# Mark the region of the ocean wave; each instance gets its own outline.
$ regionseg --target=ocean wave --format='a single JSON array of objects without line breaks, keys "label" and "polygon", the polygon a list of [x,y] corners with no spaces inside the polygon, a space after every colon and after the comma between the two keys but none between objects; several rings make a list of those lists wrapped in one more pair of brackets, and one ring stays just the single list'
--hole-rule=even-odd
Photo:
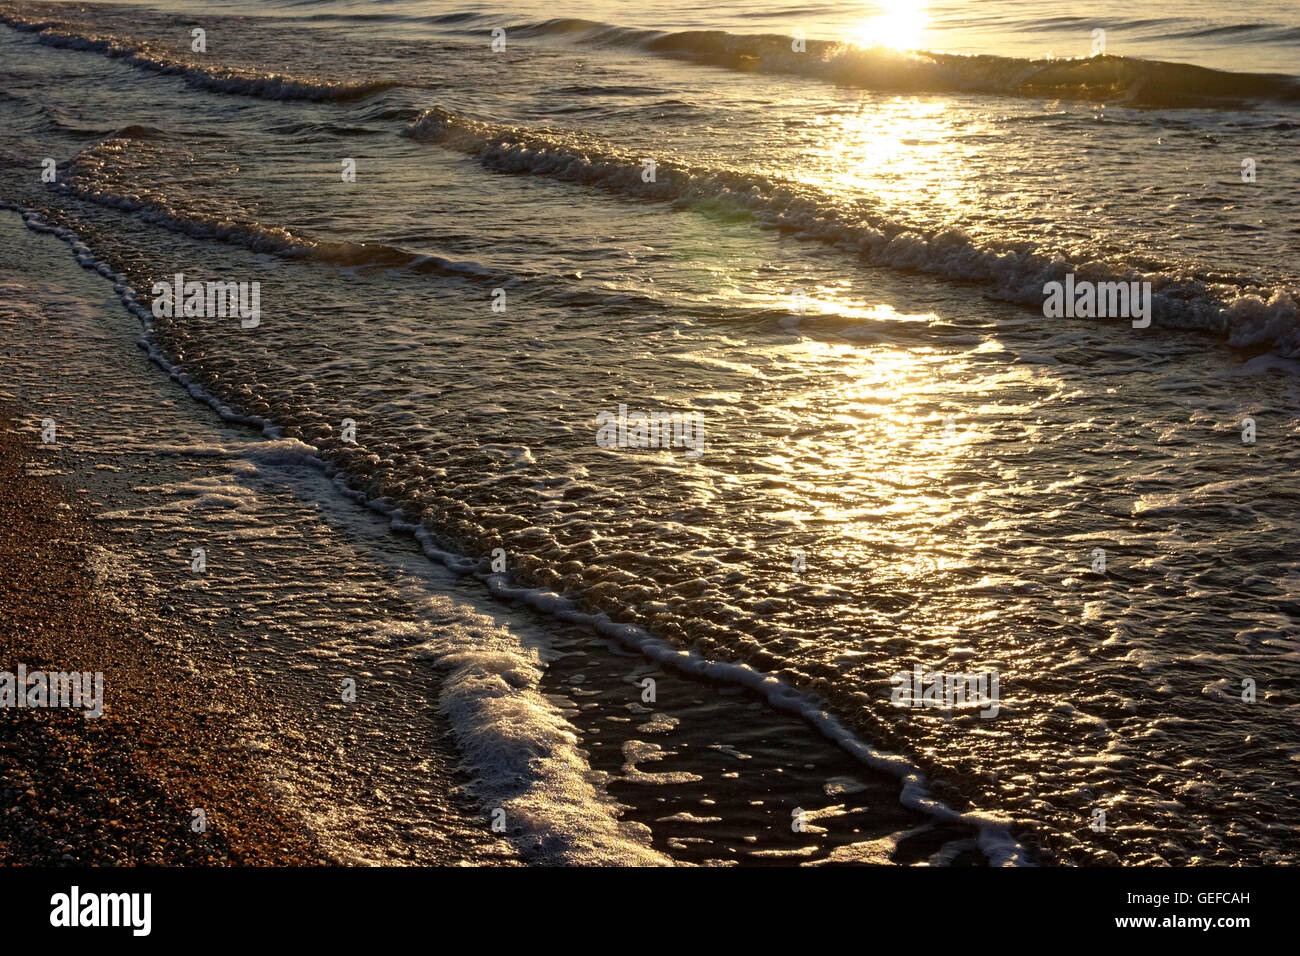
[{"label": "ocean wave", "polygon": [[[450,618],[446,602],[428,605],[429,616],[445,626],[420,650],[447,672],[439,702],[475,775],[476,788],[485,804],[507,804],[520,828],[521,849],[543,862],[652,864],[666,862],[635,829],[619,819],[617,804],[596,789],[571,724],[540,692],[541,667],[535,649],[525,649],[487,617]],[[124,307],[142,322],[138,344],[161,370],[227,421],[257,428],[266,439],[257,453],[311,465],[331,477],[341,494],[388,518],[393,529],[414,536],[427,558],[480,580],[495,598],[526,603],[535,610],[616,640],[650,660],[701,680],[750,689],[776,710],[797,715],[864,765],[898,780],[900,803],[937,822],[970,827],[982,852],[993,866],[1023,866],[1031,864],[1007,817],[976,809],[956,810],[932,794],[931,782],[912,759],[873,747],[831,714],[821,699],[748,664],[717,661],[659,638],[642,628],[581,609],[579,600],[545,588],[520,586],[506,573],[490,572],[470,556],[445,550],[425,525],[410,522],[400,506],[366,485],[365,476],[349,473],[350,458],[339,459],[324,448],[285,437],[281,424],[230,407],[170,360],[160,344],[152,313],[125,276],[99,260],[74,231],[46,222],[37,210],[3,200],[0,207],[20,214],[27,229],[66,241],[80,265],[110,280]]]},{"label": "ocean wave", "polygon": [[277,73],[265,73],[228,67],[207,67],[173,57],[153,49],[149,45],[118,37],[103,37],[75,32],[69,24],[59,21],[31,20],[0,11],[0,22],[20,31],[34,34],[39,43],[54,47],[98,53],[140,69],[162,75],[177,76],[193,88],[214,92],[277,100],[325,101],[343,103],[361,100],[403,85],[397,80],[333,81],[295,77]]},{"label": "ocean wave", "polygon": [[[443,671],[438,705],[448,718],[466,766],[473,773],[473,790],[486,810],[501,808],[508,812],[511,836],[526,855],[542,863],[580,865],[666,865],[673,861],[651,847],[646,827],[623,820],[620,806],[608,796],[581,747],[577,732],[563,713],[542,691],[543,657],[512,630],[460,603],[411,588],[409,592],[422,603],[424,636],[419,653]],[[283,435],[278,425],[257,416],[240,414],[202,388],[171,362],[156,341],[153,316],[124,276],[97,258],[72,230],[46,223],[35,210],[0,200],[0,208],[20,213],[28,230],[52,235],[68,243],[79,264],[111,281],[123,305],[139,319],[143,331],[138,343],[156,365],[224,419],[260,430],[262,439],[231,444],[139,444],[132,448],[138,454],[219,457],[250,463],[254,468],[270,464],[310,467],[331,476],[343,494],[391,517],[391,513],[351,491],[342,481],[343,476],[316,447]],[[195,485],[178,508],[188,508],[214,494],[211,486]],[[1020,849],[1001,831],[990,828],[985,840],[1013,854]],[[100,520],[119,520],[130,512],[101,512]]]},{"label": "ocean wave", "polygon": [[589,139],[484,122],[440,108],[429,109],[405,131],[409,137],[473,155],[483,166],[505,172],[546,176],[617,194],[748,215],[764,224],[842,247],[875,264],[983,286],[989,297],[1042,309],[1045,285],[1072,273],[1082,282],[1151,282],[1153,327],[1202,330],[1219,336],[1235,347],[1274,350],[1287,357],[1300,357],[1300,294],[1291,289],[1226,283],[1185,273],[1144,271],[1124,262],[1074,261],[1030,243],[994,244],[977,240],[954,228],[926,229],[882,217],[866,209],[844,210],[833,198],[808,185],[747,172],[657,161],[654,182],[644,182],[641,158]]},{"label": "ocean wave", "polygon": [[218,241],[287,259],[305,259],[345,268],[374,268],[403,269],[418,273],[442,273],[464,278],[485,279],[496,277],[496,272],[481,264],[470,260],[453,260],[427,253],[421,253],[388,244],[322,240],[255,222],[241,222],[176,213],[159,204],[146,202],[101,191],[56,184],[65,193],[108,207],[132,213],[145,221],[179,234],[202,240]]},{"label": "ocean wave", "polygon": [[720,30],[663,31],[631,28],[577,18],[559,18],[510,27],[511,36],[554,38],[585,45],[622,48],[741,71],[794,75],[872,90],[914,93],[974,93],[1109,100],[1154,107],[1236,106],[1248,100],[1300,103],[1300,79],[1288,75],[1229,72],[1186,64],[1111,55],[1076,58],[1029,59],[992,55],[973,55],[860,47],[839,41],[807,38],[803,52],[794,52],[794,38],[778,34],[735,34]]},{"label": "ocean wave", "polygon": [[421,274],[440,274],[477,281],[498,278],[502,273],[476,261],[453,259],[383,243],[324,240],[252,220],[239,220],[224,210],[210,215],[199,211],[192,202],[179,209],[160,198],[145,199],[117,192],[95,172],[98,165],[122,150],[164,139],[167,134],[153,127],[132,124],[79,154],[63,168],[61,177],[49,186],[52,190],[106,207],[121,210],[168,231],[201,240],[220,242],[287,259],[302,259],[347,268],[379,268],[405,270]]}]

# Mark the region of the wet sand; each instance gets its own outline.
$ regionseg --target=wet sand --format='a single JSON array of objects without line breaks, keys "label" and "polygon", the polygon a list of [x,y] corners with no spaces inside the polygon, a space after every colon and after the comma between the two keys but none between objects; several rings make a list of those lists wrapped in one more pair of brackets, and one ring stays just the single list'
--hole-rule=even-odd
[{"label": "wet sand", "polygon": [[[31,435],[13,427],[17,409],[0,410],[0,670],[103,671],[105,711],[95,719],[71,709],[0,710],[0,863],[8,865],[288,865],[330,863],[301,820],[274,803],[228,720],[219,685],[181,673],[165,638],[168,625],[148,607],[116,608],[96,589],[87,551],[99,532],[54,483],[32,473]],[[195,832],[195,809],[204,810],[206,831]]]},{"label": "wet sand", "polygon": [[[227,714],[228,743],[248,754],[280,807],[293,808],[334,862],[388,865],[510,864],[585,860],[644,861],[646,844],[675,862],[703,864],[980,863],[968,829],[940,826],[902,805],[895,777],[870,771],[794,715],[770,711],[755,693],[694,680],[575,625],[560,627],[488,596],[477,581],[448,572],[383,518],[357,506],[295,446],[226,422],[168,381],[139,353],[137,320],[105,293],[103,278],[75,264],[63,242],[0,219],[0,339],[6,364],[3,392],[37,470],[57,481],[96,532],[82,556],[101,604],[129,607],[128,621],[159,609],[166,621],[149,627],[175,673],[208,683],[212,712]],[[40,444],[35,432],[46,415],[58,421],[57,445]],[[503,660],[526,678],[521,687],[493,679]],[[209,552],[204,574],[189,566],[195,543]],[[357,681],[356,703],[339,701],[344,676]],[[489,827],[496,806],[508,812],[505,831]],[[644,679],[657,682],[657,700],[643,701]],[[809,827],[792,828],[794,810],[806,811]]]}]

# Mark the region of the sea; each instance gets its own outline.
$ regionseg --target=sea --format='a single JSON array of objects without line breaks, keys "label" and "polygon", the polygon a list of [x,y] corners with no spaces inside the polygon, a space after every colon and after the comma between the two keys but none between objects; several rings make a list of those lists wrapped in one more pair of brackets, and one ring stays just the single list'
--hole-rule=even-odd
[{"label": "sea", "polygon": [[[185,649],[193,677],[237,701],[244,749],[341,862],[467,864],[1295,865],[1300,843],[1300,8],[1293,2],[967,0],[855,2],[272,0],[39,3],[0,2],[0,396],[20,410],[41,469],[76,494],[105,534],[97,565],[105,593]],[[1052,285],[1133,290],[1128,307],[1047,308]]]}]

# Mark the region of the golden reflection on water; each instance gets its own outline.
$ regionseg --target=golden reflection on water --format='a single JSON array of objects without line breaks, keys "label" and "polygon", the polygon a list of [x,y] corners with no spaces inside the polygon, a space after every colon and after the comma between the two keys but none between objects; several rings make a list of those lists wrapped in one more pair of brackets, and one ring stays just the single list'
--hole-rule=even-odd
[{"label": "golden reflection on water", "polygon": [[[761,418],[785,422],[789,431],[765,450],[766,477],[781,474],[770,504],[772,516],[818,532],[828,550],[824,557],[870,566],[879,578],[903,582],[952,571],[971,563],[979,538],[952,534],[952,515],[985,508],[997,487],[971,478],[988,466],[988,428],[1004,413],[1029,410],[1000,406],[993,397],[1037,374],[1030,370],[1006,370],[993,375],[976,359],[980,348],[960,353],[940,348],[842,342],[805,338],[774,348],[778,366],[798,367],[808,373],[809,386],[797,392],[776,392]],[[841,308],[824,295],[808,318],[861,316],[871,323],[924,322],[934,317],[897,313],[885,306]]]},{"label": "golden reflection on water", "polygon": [[924,208],[926,219],[938,215],[955,216],[977,198],[970,193],[970,167],[983,164],[985,145],[946,98],[899,96],[887,101],[865,103],[862,108],[823,116],[817,130],[817,147],[808,152],[796,178],[841,198],[847,204],[867,199],[886,202],[891,208],[904,211]]},{"label": "golden reflection on water", "polygon": [[866,48],[885,47],[901,50],[921,50],[928,22],[927,0],[879,0],[875,5],[878,12],[860,24],[851,39],[859,46]]},{"label": "golden reflection on water", "polygon": [[[800,430],[774,451],[772,457],[785,463],[791,476],[808,482],[817,492],[805,499],[788,501],[783,513],[794,520],[842,525],[863,522],[863,533],[880,531],[879,516],[901,512],[945,512],[949,502],[930,491],[946,486],[945,476],[963,460],[972,433],[942,412],[944,384],[954,358],[928,349],[906,349],[889,345],[863,346],[806,339],[782,348],[782,358],[801,367],[825,369],[835,383],[833,390],[788,395],[771,413],[790,422],[820,420],[816,431]],[[863,314],[879,321],[890,317],[924,320],[925,316],[901,316],[884,306],[864,309],[833,310],[840,315]],[[832,312],[830,304],[824,304],[823,315]]]}]

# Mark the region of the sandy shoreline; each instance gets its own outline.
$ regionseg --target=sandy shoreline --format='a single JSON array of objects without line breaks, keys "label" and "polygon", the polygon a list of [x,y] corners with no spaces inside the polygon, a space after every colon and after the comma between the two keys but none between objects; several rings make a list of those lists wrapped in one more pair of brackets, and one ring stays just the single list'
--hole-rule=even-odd
[{"label": "sandy shoreline", "polygon": [[[28,472],[31,436],[14,429],[12,407],[0,417],[0,639],[0,669],[103,671],[105,713],[96,719],[65,709],[6,709],[0,716],[0,862],[7,865],[286,865],[330,862],[302,822],[273,802],[223,713],[219,690],[198,685],[179,671],[159,633],[165,623],[110,606],[96,590],[86,558],[97,531],[56,484]],[[204,810],[207,832],[194,832],[195,808]]]},{"label": "sandy shoreline", "polygon": [[[177,698],[168,685],[142,708],[188,739],[198,722],[235,771],[209,767],[201,744],[190,749],[191,780],[167,780],[157,818],[169,846],[136,854],[151,861],[199,848],[210,854],[179,858],[208,864],[213,849],[185,832],[193,808],[220,775],[256,830],[279,806],[332,863],[383,865],[502,865],[599,859],[624,864],[642,858],[647,845],[680,863],[782,865],[858,862],[980,862],[970,830],[933,825],[901,804],[895,777],[870,771],[794,716],[770,711],[752,694],[710,688],[576,627],[560,627],[494,600],[442,568],[382,518],[359,508],[291,446],[225,423],[161,376],[138,352],[138,321],[105,295],[103,279],[77,265],[62,242],[0,216],[0,282],[14,293],[0,316],[7,362],[4,398],[12,412],[7,486],[44,502],[72,551],[42,558],[11,546],[12,559],[82,570],[80,588],[129,634],[83,641],[89,647],[118,649],[86,660],[136,661],[145,647],[157,658],[143,675],[106,676],[110,712],[118,685],[147,687],[156,674],[169,674],[190,693]],[[44,624],[51,667],[77,668],[66,633],[86,634],[86,625]],[[297,843],[278,833],[251,839],[272,862],[292,862]],[[99,843],[125,812],[113,808],[82,828],[83,839]],[[20,602],[21,589],[7,604],[25,608],[33,628],[53,596]],[[37,430],[45,416],[58,421],[58,444],[38,444]],[[796,806],[823,822],[801,833],[789,824]],[[15,463],[24,450],[48,480],[27,479]],[[518,685],[497,680],[504,660],[528,677]],[[501,833],[489,826],[497,806],[518,824]],[[189,562],[196,544],[207,551],[206,572],[197,575]],[[32,765],[60,766],[62,751],[32,756]],[[233,821],[209,809],[210,837]],[[356,681],[355,703],[339,699],[342,679]],[[460,698],[447,699],[449,677],[466,677]],[[640,683],[651,676],[658,698],[647,707]],[[144,756],[134,726],[120,736]],[[265,786],[245,788],[250,763]],[[4,858],[31,862],[37,854],[19,849]],[[76,792],[63,812],[80,818]],[[63,838],[56,860],[76,841]]]}]

